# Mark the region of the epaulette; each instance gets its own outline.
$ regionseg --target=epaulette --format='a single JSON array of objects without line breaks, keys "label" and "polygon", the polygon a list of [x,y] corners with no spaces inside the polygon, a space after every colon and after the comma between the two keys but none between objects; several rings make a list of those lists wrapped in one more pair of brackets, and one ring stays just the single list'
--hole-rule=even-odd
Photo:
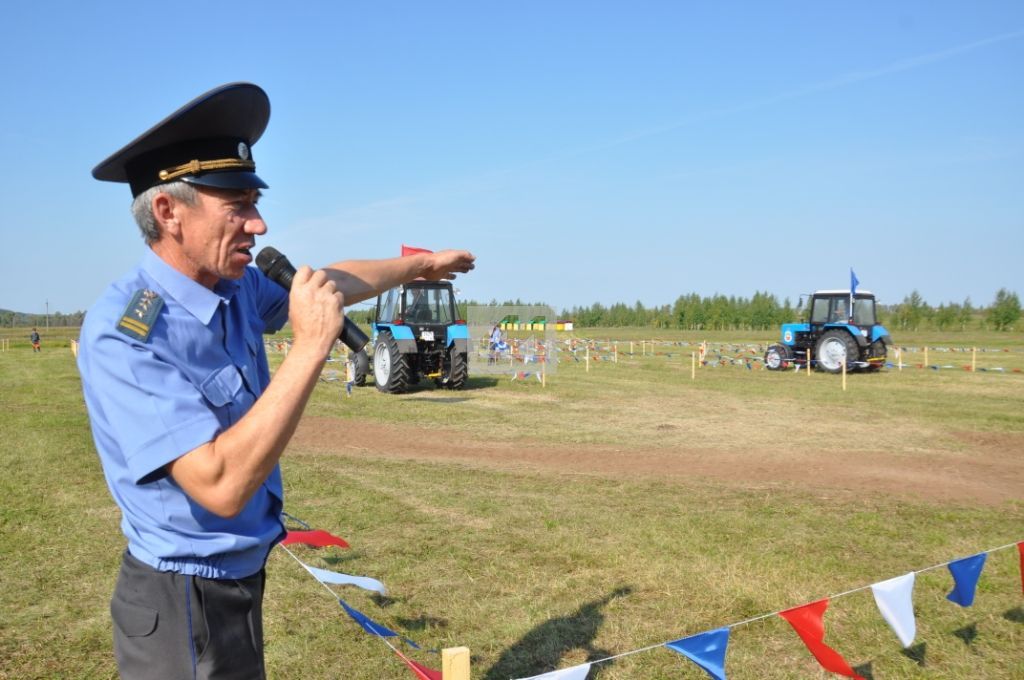
[{"label": "epaulette", "polygon": [[124,334],[143,342],[147,340],[157,317],[164,304],[163,299],[154,291],[147,289],[143,289],[135,292],[124,311],[116,329]]}]

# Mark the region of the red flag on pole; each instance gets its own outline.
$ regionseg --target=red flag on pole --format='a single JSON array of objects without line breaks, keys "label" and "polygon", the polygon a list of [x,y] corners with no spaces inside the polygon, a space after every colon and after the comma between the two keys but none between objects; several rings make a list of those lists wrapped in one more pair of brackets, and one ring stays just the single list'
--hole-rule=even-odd
[{"label": "red flag on pole", "polygon": [[860,680],[865,680],[862,676],[856,674],[839,653],[825,644],[823,640],[825,633],[823,617],[830,601],[826,598],[812,603],[780,612],[779,616],[788,621],[823,668],[831,672]]},{"label": "red flag on pole", "polygon": [[431,250],[414,247],[402,244],[401,249],[401,256],[403,257],[412,255],[420,253],[430,253],[434,252]]}]

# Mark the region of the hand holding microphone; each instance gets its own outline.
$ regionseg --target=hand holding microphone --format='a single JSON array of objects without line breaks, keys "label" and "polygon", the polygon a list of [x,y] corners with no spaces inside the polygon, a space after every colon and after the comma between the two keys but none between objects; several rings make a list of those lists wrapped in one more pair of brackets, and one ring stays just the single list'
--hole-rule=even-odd
[{"label": "hand holding microphone", "polygon": [[[291,290],[292,282],[296,273],[295,267],[290,263],[286,257],[274,248],[269,246],[262,249],[256,257],[256,263],[258,267],[267,277],[287,290]],[[368,343],[368,337],[358,326],[345,317],[339,339],[352,351],[357,352],[362,349]]]}]

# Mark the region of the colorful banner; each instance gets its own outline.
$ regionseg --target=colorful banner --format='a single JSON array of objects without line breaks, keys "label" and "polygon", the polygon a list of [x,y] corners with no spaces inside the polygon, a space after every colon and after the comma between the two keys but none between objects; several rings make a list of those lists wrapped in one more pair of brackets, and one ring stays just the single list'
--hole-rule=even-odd
[{"label": "colorful banner", "polygon": [[715,680],[725,680],[725,657],[729,634],[729,627],[719,629],[680,639],[665,644],[671,649],[687,657],[705,671]]},{"label": "colorful banner", "polygon": [[973,603],[977,584],[986,560],[987,553],[982,553],[948,563],[948,568],[954,579],[954,589],[947,595],[947,599],[963,607],[970,607]]},{"label": "colorful banner", "polygon": [[313,530],[311,531],[288,531],[285,538],[281,541],[281,545],[302,544],[314,547],[338,546],[344,548],[350,548],[349,544],[343,539],[322,530]]},{"label": "colorful banner", "polygon": [[410,659],[404,655],[399,650],[394,649],[395,652],[410,669],[419,680],[443,680],[443,674],[439,671],[429,668]]},{"label": "colorful banner", "polygon": [[304,563],[300,562],[317,580],[324,584],[343,585],[352,585],[384,595],[388,594],[385,587],[381,582],[369,577],[363,577],[355,576],[313,567]]},{"label": "colorful banner", "polygon": [[533,676],[530,680],[586,680],[588,674],[591,667],[591,663],[586,663],[579,665],[554,671],[537,676]]},{"label": "colorful banner", "polygon": [[823,617],[829,605],[829,598],[781,612],[778,615],[788,621],[823,668],[831,672],[860,680],[864,680],[863,676],[857,675],[839,653],[823,642],[825,631]]},{"label": "colorful banner", "polygon": [[885,620],[890,626],[902,644],[905,649],[912,644],[916,636],[916,623],[913,611],[912,594],[915,581],[915,573],[911,572],[905,575],[874,584],[871,587],[874,598],[880,612]]}]

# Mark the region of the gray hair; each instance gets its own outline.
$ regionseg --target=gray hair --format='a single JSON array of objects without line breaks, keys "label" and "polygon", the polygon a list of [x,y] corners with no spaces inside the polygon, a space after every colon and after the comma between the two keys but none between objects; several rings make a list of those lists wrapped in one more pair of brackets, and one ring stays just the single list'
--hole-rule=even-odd
[{"label": "gray hair", "polygon": [[160,230],[152,211],[152,200],[159,193],[165,193],[176,199],[190,206],[195,205],[198,199],[198,193],[194,186],[186,182],[179,180],[168,183],[155,185],[135,197],[131,206],[131,212],[147,245],[151,245],[160,239]]}]

